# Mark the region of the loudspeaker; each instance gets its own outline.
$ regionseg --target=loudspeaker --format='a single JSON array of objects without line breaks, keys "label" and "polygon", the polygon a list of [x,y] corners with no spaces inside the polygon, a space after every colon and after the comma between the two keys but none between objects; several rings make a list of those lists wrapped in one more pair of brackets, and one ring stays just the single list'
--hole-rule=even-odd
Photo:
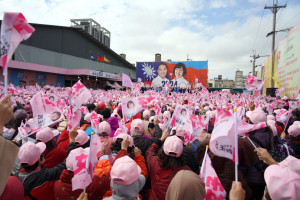
[{"label": "loudspeaker", "polygon": [[266,93],[267,97],[269,95],[272,97],[276,97],[276,89],[278,88],[267,88]]}]

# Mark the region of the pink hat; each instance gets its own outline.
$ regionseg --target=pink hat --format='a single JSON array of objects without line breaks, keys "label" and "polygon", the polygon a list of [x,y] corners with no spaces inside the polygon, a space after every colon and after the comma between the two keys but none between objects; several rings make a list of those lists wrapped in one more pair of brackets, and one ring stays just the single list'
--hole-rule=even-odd
[{"label": "pink hat", "polygon": [[163,114],[163,117],[165,117],[169,119],[171,118],[171,113],[169,111],[165,111]]},{"label": "pink hat", "polygon": [[47,127],[37,132],[36,136],[36,140],[43,141],[41,142],[46,143],[52,139],[59,134],[59,131],[57,130],[52,130],[51,128]]},{"label": "pink hat", "polygon": [[150,110],[144,110],[143,115],[144,120],[145,119],[149,119],[151,115],[151,114]]},{"label": "pink hat", "polygon": [[77,156],[81,156],[79,155],[84,154],[87,158],[88,153],[87,149],[84,149],[81,147],[74,149],[71,151],[70,152],[66,160],[66,165],[67,169],[71,171],[75,171],[74,166],[75,161],[76,163],[75,157]]},{"label": "pink hat", "polygon": [[183,143],[181,139],[180,139],[176,136],[170,136],[169,138],[168,136],[164,143],[163,149],[165,154],[169,156],[176,157],[180,157],[183,151]]},{"label": "pink hat", "polygon": [[300,160],[292,156],[288,156],[288,157],[277,165],[277,164],[272,165],[268,167],[265,171],[264,176],[268,189],[270,195],[272,199],[300,199],[300,174],[299,170],[300,166]]},{"label": "pink hat", "polygon": [[151,116],[149,119],[149,123],[154,123],[155,117],[156,116]]},{"label": "pink hat", "polygon": [[295,137],[299,136],[300,134],[300,121],[294,121],[292,125],[289,127],[288,132],[290,136]]},{"label": "pink hat", "polygon": [[104,121],[100,123],[99,126],[99,132],[100,134],[104,132],[108,134],[109,136],[111,132],[111,127],[109,123],[105,121]]},{"label": "pink hat", "polygon": [[80,147],[81,146],[85,144],[89,141],[89,138],[85,131],[84,131],[80,129],[76,131],[78,132],[78,134],[75,138],[75,142],[78,143],[79,143]]},{"label": "pink hat", "polygon": [[138,132],[144,132],[144,122],[140,119],[136,119],[132,121],[131,126],[131,130]]},{"label": "pink hat", "polygon": [[204,109],[206,111],[210,110],[209,109],[209,107],[205,106]]},{"label": "pink hat", "polygon": [[124,156],[116,160],[111,170],[111,179],[114,184],[127,185],[129,185],[136,181],[141,173],[141,168],[137,165],[135,161],[133,160],[128,156]]},{"label": "pink hat", "polygon": [[88,123],[91,123],[91,117],[92,113],[88,113],[84,116],[84,120]]},{"label": "pink hat", "polygon": [[173,127],[171,131],[170,135],[174,135],[174,131],[175,133],[175,135],[178,136],[184,137],[184,133],[185,133],[184,129],[183,129],[179,127]]},{"label": "pink hat", "polygon": [[134,144],[133,138],[129,135],[122,133],[113,138],[114,142],[119,138],[120,138],[124,139],[127,135],[130,144],[129,145],[131,148]]},{"label": "pink hat", "polygon": [[277,123],[273,120],[267,120],[267,124],[271,129],[274,137],[277,136],[277,129],[275,123]]},{"label": "pink hat", "polygon": [[289,97],[285,96],[281,99],[284,100],[288,100],[288,98]]},{"label": "pink hat", "polygon": [[249,118],[253,124],[257,124],[260,123],[265,122],[267,121],[267,117],[263,110],[259,108],[258,108],[253,111],[248,111],[246,114],[247,118],[248,116]]},{"label": "pink hat", "polygon": [[20,147],[20,149],[18,155],[19,162],[22,164],[27,164],[30,166],[35,164],[39,159],[41,155],[45,150],[46,149],[46,145],[42,142],[35,144],[29,141]]}]

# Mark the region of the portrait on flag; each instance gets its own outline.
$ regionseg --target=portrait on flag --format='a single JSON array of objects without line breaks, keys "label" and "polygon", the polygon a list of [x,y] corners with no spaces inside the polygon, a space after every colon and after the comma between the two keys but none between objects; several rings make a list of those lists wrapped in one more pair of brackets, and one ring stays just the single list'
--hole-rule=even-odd
[{"label": "portrait on flag", "polygon": [[134,97],[136,98],[123,98],[121,99],[122,111],[125,123],[126,122],[129,120],[134,116],[140,111],[142,110],[142,106],[139,103],[138,97]]},{"label": "portrait on flag", "polygon": [[[34,123],[33,125],[33,129],[36,129],[48,126],[55,123],[60,121],[63,116],[62,111],[58,108],[56,103],[49,100],[49,97],[41,92],[40,92],[35,95],[32,98],[30,102],[31,104],[33,115],[33,119]],[[51,99],[56,97],[52,96],[51,95]]]}]

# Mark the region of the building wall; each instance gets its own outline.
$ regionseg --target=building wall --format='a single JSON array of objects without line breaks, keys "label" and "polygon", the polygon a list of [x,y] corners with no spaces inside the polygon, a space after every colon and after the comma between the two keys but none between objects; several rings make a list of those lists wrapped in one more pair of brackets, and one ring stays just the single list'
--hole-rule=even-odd
[{"label": "building wall", "polygon": [[20,44],[14,55],[15,60],[18,61],[26,62],[57,67],[71,69],[88,69],[107,72],[116,74],[120,74],[124,73],[128,74],[131,78],[135,79],[136,74],[134,69],[127,68],[94,61],[70,55],[60,53],[35,47],[22,44]]},{"label": "building wall", "polygon": [[66,54],[85,59],[89,59],[91,52],[94,57],[101,56],[105,56],[109,60],[111,64],[122,67],[133,68],[133,67],[118,55],[114,54],[109,48],[104,46],[100,46],[91,39],[86,36],[82,34],[77,30],[79,28],[54,26],[37,24],[31,24],[36,29],[30,38],[22,43],[27,45],[60,53]]}]

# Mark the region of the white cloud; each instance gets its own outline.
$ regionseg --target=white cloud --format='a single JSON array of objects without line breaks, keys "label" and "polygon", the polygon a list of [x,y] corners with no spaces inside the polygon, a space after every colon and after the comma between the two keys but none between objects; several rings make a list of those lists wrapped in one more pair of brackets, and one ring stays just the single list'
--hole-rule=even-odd
[{"label": "white cloud", "polygon": [[[161,53],[163,60],[171,59],[174,60],[186,60],[187,53],[192,60],[208,60],[209,66],[209,78],[215,77],[221,73],[223,77],[234,78],[235,70],[239,69],[244,71],[246,75],[251,69],[250,57],[261,18],[260,14],[263,9],[265,1],[254,7],[245,10],[239,9],[223,24],[212,24],[210,13],[215,12],[216,9],[209,10],[210,12],[203,11],[213,4],[214,8],[221,7],[227,12],[225,7],[234,6],[238,8],[237,1],[232,0],[224,1],[209,1],[189,0],[185,1],[175,0],[158,0],[146,1],[134,0],[130,1],[116,0],[105,0],[101,1],[93,0],[86,1],[80,0],[66,0],[62,1],[58,0],[48,1],[33,0],[29,1],[22,0],[0,1],[0,17],[4,11],[18,11],[23,13],[29,22],[46,24],[70,26],[70,19],[77,18],[92,18],[112,32],[111,49],[118,53],[125,53],[129,62],[134,63],[137,61],[153,61],[155,53]],[[269,54],[271,47],[270,38],[265,37],[267,33],[271,31],[272,19],[272,15],[270,11],[265,10],[260,29],[258,33],[254,48],[261,55]],[[278,21],[278,29],[296,25],[300,22],[300,15],[296,15],[300,9],[300,4],[283,10]],[[285,37],[286,33],[277,33],[277,42]],[[258,59],[257,64],[263,63],[264,59]],[[252,13],[260,13],[256,16]]]}]

